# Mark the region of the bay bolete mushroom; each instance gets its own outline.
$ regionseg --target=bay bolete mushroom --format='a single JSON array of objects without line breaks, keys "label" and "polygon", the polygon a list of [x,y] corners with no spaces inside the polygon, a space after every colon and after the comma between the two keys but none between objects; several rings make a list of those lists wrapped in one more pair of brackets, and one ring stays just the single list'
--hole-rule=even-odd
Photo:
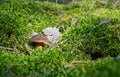
[{"label": "bay bolete mushroom", "polygon": [[33,36],[32,36],[30,40],[30,42],[35,44],[35,48],[38,49],[42,49],[43,45],[46,44],[50,44],[50,42],[48,38],[44,35],[40,34],[38,34]]}]

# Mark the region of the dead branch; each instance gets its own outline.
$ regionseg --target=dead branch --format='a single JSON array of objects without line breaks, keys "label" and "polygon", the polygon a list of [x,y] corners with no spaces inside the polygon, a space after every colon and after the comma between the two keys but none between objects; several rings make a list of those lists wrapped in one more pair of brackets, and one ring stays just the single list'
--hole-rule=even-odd
[{"label": "dead branch", "polygon": [[4,49],[12,51],[16,49],[13,48],[5,47],[4,46],[0,46],[0,49]]}]

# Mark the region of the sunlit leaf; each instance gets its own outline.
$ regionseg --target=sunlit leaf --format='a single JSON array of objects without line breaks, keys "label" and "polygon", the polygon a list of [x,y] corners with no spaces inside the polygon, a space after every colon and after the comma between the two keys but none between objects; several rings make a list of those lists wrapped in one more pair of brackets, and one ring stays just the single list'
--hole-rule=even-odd
[{"label": "sunlit leaf", "polygon": [[42,30],[45,35],[49,37],[48,38],[51,42],[52,43],[53,43],[58,40],[58,39],[60,35],[59,29],[55,27],[53,28],[50,27]]}]

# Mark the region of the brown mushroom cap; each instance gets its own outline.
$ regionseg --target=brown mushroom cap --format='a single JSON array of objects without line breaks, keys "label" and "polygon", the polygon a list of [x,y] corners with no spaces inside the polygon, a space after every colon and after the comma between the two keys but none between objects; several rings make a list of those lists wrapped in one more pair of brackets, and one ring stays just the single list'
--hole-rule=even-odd
[{"label": "brown mushroom cap", "polygon": [[30,42],[38,43],[42,43],[49,44],[50,42],[48,38],[46,36],[41,34],[38,34],[34,36],[30,39]]}]

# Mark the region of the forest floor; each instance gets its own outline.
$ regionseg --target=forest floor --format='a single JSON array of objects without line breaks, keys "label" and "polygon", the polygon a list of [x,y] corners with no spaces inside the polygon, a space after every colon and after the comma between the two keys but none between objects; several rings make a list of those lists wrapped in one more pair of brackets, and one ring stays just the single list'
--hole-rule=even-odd
[{"label": "forest floor", "polygon": [[[117,2],[110,2],[91,0],[79,1],[75,3],[65,4],[58,4],[51,2],[44,2],[29,0],[23,1],[25,0],[4,0],[3,3],[0,3],[0,77],[116,77],[120,76],[120,8],[119,1]],[[31,34],[33,31],[39,33],[39,34],[43,34],[42,30],[49,27],[57,27],[55,28],[61,27],[60,30],[60,34],[61,32],[59,39],[54,43],[49,46],[50,45],[46,45],[42,48],[44,49],[37,50],[33,48],[29,41]],[[28,43],[32,49],[29,53],[26,49],[25,44]]]}]

